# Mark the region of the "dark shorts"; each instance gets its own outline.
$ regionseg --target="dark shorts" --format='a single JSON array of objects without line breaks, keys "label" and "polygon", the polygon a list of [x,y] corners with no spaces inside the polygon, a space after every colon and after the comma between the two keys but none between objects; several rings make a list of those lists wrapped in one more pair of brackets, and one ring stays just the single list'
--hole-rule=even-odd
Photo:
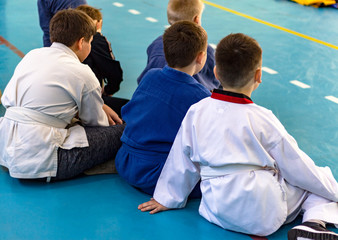
[{"label": "dark shorts", "polygon": [[118,125],[106,127],[85,127],[85,129],[89,145],[89,147],[78,148],[74,148],[69,150],[58,148],[58,166],[56,178],[52,178],[52,180],[62,180],[71,178],[76,176],[82,173],[86,170],[104,162],[114,159],[119,148],[120,148],[121,144],[120,138],[121,138],[125,125]]}]

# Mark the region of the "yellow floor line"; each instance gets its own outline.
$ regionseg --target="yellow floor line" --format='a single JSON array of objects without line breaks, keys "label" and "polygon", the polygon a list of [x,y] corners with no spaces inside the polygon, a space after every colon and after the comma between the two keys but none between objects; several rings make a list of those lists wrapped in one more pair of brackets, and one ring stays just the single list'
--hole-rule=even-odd
[{"label": "yellow floor line", "polygon": [[321,44],[334,49],[338,50],[338,46],[323,41],[306,35],[280,26],[276,25],[260,19],[244,14],[239,12],[222,6],[208,1],[202,1],[206,4],[214,7],[231,13],[248,19],[261,23],[266,25],[286,32],[300,37],[317,43]]}]

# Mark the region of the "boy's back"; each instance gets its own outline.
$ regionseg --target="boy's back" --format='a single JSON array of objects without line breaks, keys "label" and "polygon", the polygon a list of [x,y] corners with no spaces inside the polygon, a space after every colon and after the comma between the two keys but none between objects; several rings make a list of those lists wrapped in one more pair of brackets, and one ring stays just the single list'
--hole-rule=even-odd
[{"label": "boy's back", "polygon": [[82,4],[87,4],[87,0],[48,0],[50,1],[42,0],[38,0],[37,4],[38,6],[39,18],[40,26],[43,32],[44,32],[43,37],[44,48],[45,47],[49,47],[51,44],[50,40],[49,29],[50,21],[55,14],[59,11],[63,9],[74,8]]},{"label": "boy's back", "polygon": [[201,179],[202,200],[199,210],[200,214],[209,221],[229,230],[261,236],[270,235],[286,223],[293,221],[301,211],[304,211],[303,219],[304,224],[296,227],[289,231],[289,240],[296,240],[298,235],[308,239],[336,239],[338,235],[325,229],[325,222],[338,224],[338,185],[329,168],[317,167],[310,157],[300,150],[295,140],[288,133],[272,112],[253,103],[250,97],[252,93],[261,83],[262,50],[256,40],[244,34],[231,34],[221,40],[217,46],[215,75],[222,82],[223,90],[214,90],[210,98],[206,98],[195,104],[188,110],[176,137],[156,187],[153,200],[140,205],[139,209],[153,213],[174,208],[183,208],[193,186]]},{"label": "boy's back", "polygon": [[[229,92],[221,91],[215,91],[211,97],[202,100],[191,107],[188,111],[183,121],[158,182],[154,196],[155,200],[168,207],[183,207],[191,189],[201,176],[201,190],[203,196],[199,210],[200,214],[209,221],[227,229],[234,231],[262,236],[270,235],[286,222],[292,221],[296,216],[298,203],[302,202],[308,197],[306,190],[331,199],[338,198],[337,189],[332,173],[328,169],[324,171],[315,167],[312,160],[298,148],[296,141],[292,138],[272,112],[255,104],[243,96]],[[322,179],[330,180],[331,184],[321,182]]]},{"label": "boy's back", "polygon": [[[169,24],[173,24],[178,21],[190,21],[195,23],[201,26],[201,21],[202,15],[204,8],[204,3],[200,0],[169,0],[167,10],[167,16]],[[207,60],[203,68],[197,73],[193,76],[195,79],[209,90],[216,89],[220,87],[220,83],[215,77],[213,71],[215,64],[214,49],[208,45],[207,50]],[[153,41],[147,49],[147,53],[148,57],[147,64],[145,68],[137,80],[139,84],[143,77],[151,68],[163,68],[167,63],[163,49],[163,42],[162,40],[163,36],[159,36],[156,40]]]},{"label": "boy's back", "polygon": [[[191,105],[210,95],[210,92],[189,75],[166,66],[162,69],[153,69],[147,73],[128,104],[122,108],[122,116],[127,125],[121,140],[123,144],[116,158],[116,167],[120,175],[128,181],[131,185],[146,189],[149,188],[154,188],[160,171],[155,174],[149,174],[149,169],[162,169],[182,120],[186,112]],[[138,152],[136,160],[122,161],[120,160],[130,158],[130,148],[134,152]]]},{"label": "boy's back", "polygon": [[174,24],[165,31],[164,38],[164,49],[169,66],[150,70],[146,75],[138,87],[129,103],[122,108],[122,116],[126,124],[126,128],[121,139],[123,143],[116,157],[116,168],[120,175],[132,185],[139,188],[147,193],[152,194],[161,171],[182,120],[191,105],[206,97],[210,96],[210,92],[191,76],[203,68],[206,58],[207,35],[204,29],[197,24],[187,21],[183,21]]},{"label": "boy's back", "polygon": [[103,23],[102,15],[101,10],[85,4],[77,7],[77,9],[82,11],[92,18],[96,26],[96,33],[93,37],[91,44],[91,51],[87,58],[82,63],[89,65],[92,70],[95,74],[99,82],[103,89],[103,95],[112,95],[117,92],[120,88],[120,84],[123,80],[123,72],[119,61],[116,61],[111,47],[111,43],[107,39],[101,32]]},{"label": "boy's back", "polygon": [[98,32],[93,36],[93,40],[91,44],[91,51],[87,58],[82,62],[89,65],[99,81],[101,86],[103,81],[105,82],[104,89],[104,94],[108,95],[112,95],[119,91],[121,82],[123,81],[123,71],[119,61],[115,60],[115,56],[113,54],[110,42],[99,32]]}]

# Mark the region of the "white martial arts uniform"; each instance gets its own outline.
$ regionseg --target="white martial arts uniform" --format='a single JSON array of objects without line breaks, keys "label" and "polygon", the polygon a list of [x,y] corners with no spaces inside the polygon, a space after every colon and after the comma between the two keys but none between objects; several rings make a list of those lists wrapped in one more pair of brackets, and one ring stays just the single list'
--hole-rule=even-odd
[{"label": "white martial arts uniform", "polygon": [[154,195],[154,199],[163,205],[170,208],[181,208],[185,206],[188,195],[201,177],[201,184],[202,198],[199,210],[200,214],[209,221],[227,229],[244,233],[265,236],[273,233],[283,224],[291,221],[298,215],[301,210],[305,211],[303,221],[311,219],[317,219],[336,224],[338,223],[338,185],[329,168],[317,167],[309,157],[299,149],[296,142],[288,133],[271,111],[252,103],[251,99],[243,95],[217,90],[210,97],[202,100],[192,106],[186,114],[157,184]]},{"label": "white martial arts uniform", "polygon": [[94,74],[88,66],[81,63],[76,55],[71,49],[60,43],[54,43],[51,47],[33,50],[26,55],[18,65],[2,96],[2,103],[6,109],[5,117],[0,118],[0,164],[8,168],[11,176],[17,178],[39,178],[56,176],[57,166],[57,150],[60,146],[65,149],[70,149],[76,147],[88,147],[88,142],[83,126],[77,125],[69,129],[65,129],[77,112],[83,124],[90,126],[108,126],[108,119],[102,108],[101,88]]}]

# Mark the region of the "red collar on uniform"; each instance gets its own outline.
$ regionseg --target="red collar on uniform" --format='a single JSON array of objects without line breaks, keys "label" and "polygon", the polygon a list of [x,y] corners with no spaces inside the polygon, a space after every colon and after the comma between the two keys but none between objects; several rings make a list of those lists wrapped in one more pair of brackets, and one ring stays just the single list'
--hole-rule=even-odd
[{"label": "red collar on uniform", "polygon": [[229,102],[241,104],[248,104],[253,103],[253,102],[250,97],[240,93],[231,92],[218,89],[214,89],[212,93],[211,98]]}]

